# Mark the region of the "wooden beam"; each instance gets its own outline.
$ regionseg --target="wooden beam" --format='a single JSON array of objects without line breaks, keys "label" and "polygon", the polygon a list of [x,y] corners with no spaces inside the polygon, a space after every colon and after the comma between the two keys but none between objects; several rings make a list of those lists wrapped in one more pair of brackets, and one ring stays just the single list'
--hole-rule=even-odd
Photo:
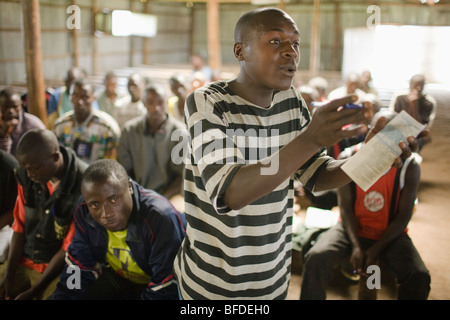
[{"label": "wooden beam", "polygon": [[334,26],[333,31],[334,29],[333,42],[332,64],[332,70],[337,71],[339,70],[339,63],[340,41],[340,14],[341,16],[340,9],[340,5],[337,1],[334,6],[335,10],[334,11]]},{"label": "wooden beam", "polygon": [[[148,37],[144,37],[143,40],[143,64],[145,65],[149,65],[150,63],[149,54],[150,56],[150,40]],[[146,2],[145,5],[145,13],[149,14],[150,12],[150,2]]]},{"label": "wooden beam", "polygon": [[[72,36],[72,40],[73,50],[72,54],[73,60],[73,66],[78,67],[79,65],[79,59],[78,40],[78,32],[77,28],[72,28],[71,30]],[[71,0],[71,5],[76,5],[76,0]]]},{"label": "wooden beam", "polygon": [[310,60],[310,72],[311,76],[317,75],[320,65],[320,0],[314,0],[314,7],[313,20],[311,34]]},{"label": "wooden beam", "polygon": [[93,0],[91,9],[92,21],[92,25],[95,27],[92,31],[92,35],[93,47],[92,56],[93,74],[97,74],[99,72],[98,55],[98,37],[96,33],[95,26],[95,15],[98,11],[98,4],[97,0]]},{"label": "wooden beam", "polygon": [[207,11],[207,25],[208,47],[209,65],[212,70],[220,70],[221,66],[220,40],[219,21],[219,0],[211,0],[206,3]]},{"label": "wooden beam", "polygon": [[26,66],[28,111],[41,119],[44,124],[47,125],[47,116],[45,92],[46,91],[43,72],[42,59],[41,32],[39,4],[39,0],[21,0],[21,2],[23,13],[25,61]]}]

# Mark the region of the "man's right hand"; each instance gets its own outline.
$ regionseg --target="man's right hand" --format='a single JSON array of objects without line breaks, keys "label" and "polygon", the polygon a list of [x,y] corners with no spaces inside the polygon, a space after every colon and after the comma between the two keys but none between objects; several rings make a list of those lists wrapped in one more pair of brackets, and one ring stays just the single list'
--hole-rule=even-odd
[{"label": "man's right hand", "polygon": [[[333,100],[326,104],[317,108],[312,117],[312,119],[305,132],[315,145],[320,148],[331,146],[346,138],[367,134],[367,129],[373,114],[372,106],[368,103],[363,104],[363,108],[359,109],[344,109],[343,106],[349,103],[353,103],[357,100],[357,96],[349,96],[342,98]],[[347,127],[353,124],[358,125],[354,127]]]}]

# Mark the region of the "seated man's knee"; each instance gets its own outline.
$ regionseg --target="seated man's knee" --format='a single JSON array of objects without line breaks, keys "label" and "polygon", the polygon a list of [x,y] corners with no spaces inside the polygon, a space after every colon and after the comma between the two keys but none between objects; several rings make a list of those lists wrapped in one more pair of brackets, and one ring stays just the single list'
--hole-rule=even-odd
[{"label": "seated man's knee", "polygon": [[398,299],[419,300],[427,300],[430,290],[431,277],[428,271],[421,271],[415,273],[411,275],[402,283],[400,283]]},{"label": "seated man's knee", "polygon": [[331,264],[332,259],[330,253],[326,251],[313,250],[313,248],[307,252],[305,256],[305,263],[304,261],[305,266],[316,268],[322,268]]}]

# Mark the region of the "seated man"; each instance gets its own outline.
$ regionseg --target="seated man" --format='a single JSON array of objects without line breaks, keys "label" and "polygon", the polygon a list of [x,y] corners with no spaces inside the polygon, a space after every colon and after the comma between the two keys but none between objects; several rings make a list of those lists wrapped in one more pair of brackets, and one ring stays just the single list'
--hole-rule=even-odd
[{"label": "seated man", "polygon": [[0,299],[22,299],[47,298],[55,289],[58,277],[64,266],[64,256],[74,234],[72,219],[74,209],[81,192],[81,177],[87,165],[78,159],[72,150],[60,147],[54,134],[50,130],[34,129],[27,132],[20,140],[16,154],[20,167],[16,172],[18,183],[18,195],[14,210],[13,234],[7,263],[3,265],[5,269],[0,281]]},{"label": "seated man", "polygon": [[147,113],[147,109],[146,109],[142,100],[141,99],[145,85],[145,80],[143,76],[137,73],[129,75],[127,86],[129,94],[118,101],[116,106],[113,111],[113,115],[120,127],[122,129],[126,122]]},{"label": "seated man", "polygon": [[36,116],[25,111],[22,107],[22,103],[21,98],[18,92],[11,88],[6,88],[0,91],[0,149],[1,149],[15,156],[18,143],[20,139],[27,131],[35,128],[44,129],[46,128],[43,122]]},{"label": "seated man", "polygon": [[[401,169],[393,167],[387,172],[371,187],[365,192],[353,182],[338,189],[338,199],[342,221],[320,235],[316,242],[305,256],[303,279],[300,298],[305,300],[314,299],[325,299],[327,286],[333,277],[333,269],[346,258],[350,257],[350,263],[353,267],[354,273],[365,275],[368,266],[382,262],[395,276],[399,285],[398,294],[398,299],[427,299],[430,289],[430,275],[425,265],[407,233],[407,227],[412,215],[420,177],[420,168],[412,156],[405,160]],[[374,118],[374,124],[380,115],[385,115],[388,119],[392,118],[395,114],[378,113]]]},{"label": "seated man", "polygon": [[[427,125],[427,130],[432,127],[436,115],[437,107],[436,100],[428,94],[424,94],[425,78],[423,75],[418,74],[411,77],[410,82],[409,91],[396,93],[392,99],[389,108],[398,113],[404,110],[414,118],[421,123]],[[425,144],[431,143],[431,134],[429,134],[425,137],[418,139],[419,143],[419,151],[421,151]]]},{"label": "seated man", "polygon": [[[76,232],[66,258],[68,264],[61,275],[59,284],[51,299],[178,299],[178,290],[173,271],[173,261],[185,234],[185,218],[174,209],[168,200],[152,190],[147,190],[128,178],[126,171],[116,160],[97,160],[87,169],[82,184],[82,197],[74,214]],[[78,289],[71,281],[72,269],[77,267],[81,269]]]},{"label": "seated man", "polygon": [[13,221],[13,211],[15,202],[17,195],[17,184],[14,173],[14,169],[19,165],[15,157],[5,151],[0,149],[0,216],[0,230],[4,227],[10,225]]},{"label": "seated man", "polygon": [[[184,167],[182,159],[175,154],[177,150],[183,150],[183,146],[187,148],[188,134],[184,124],[167,114],[167,105],[163,88],[152,84],[145,88],[143,100],[148,113],[128,122],[123,129],[117,150],[117,159],[125,168],[129,176],[142,186],[156,191],[170,200],[176,196],[182,195],[182,186],[183,182],[182,175]],[[179,205],[178,210],[183,211]],[[179,139],[182,140],[179,146]]]},{"label": "seated man", "polygon": [[84,79],[76,79],[73,85],[72,99],[73,109],[56,120],[53,130],[61,144],[73,148],[78,157],[89,164],[98,159],[115,159],[117,142],[120,136],[120,129],[115,119],[105,112],[93,108],[94,97],[93,90],[93,86]]}]

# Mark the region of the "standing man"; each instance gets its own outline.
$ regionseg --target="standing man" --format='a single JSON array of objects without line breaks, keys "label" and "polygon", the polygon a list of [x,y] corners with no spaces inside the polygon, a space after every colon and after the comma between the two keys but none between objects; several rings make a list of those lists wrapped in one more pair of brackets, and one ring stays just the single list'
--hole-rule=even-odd
[{"label": "standing man", "polygon": [[18,189],[18,195],[14,210],[13,234],[8,259],[4,266],[0,283],[0,298],[14,299],[22,299],[45,298],[51,294],[56,286],[57,278],[64,265],[64,256],[73,236],[73,227],[72,218],[76,203],[80,193],[82,175],[87,165],[78,159],[72,150],[60,147],[55,136],[50,130],[34,129],[27,132],[20,141],[17,150],[17,157],[20,167],[17,171]]},{"label": "standing man", "polygon": [[[234,53],[240,64],[240,72],[236,79],[216,82],[193,92],[186,101],[186,121],[190,136],[190,161],[186,162],[185,181],[186,216],[188,224],[186,236],[174,264],[183,299],[284,299],[287,295],[290,277],[292,238],[292,221],[294,197],[294,178],[299,178],[305,187],[315,190],[335,188],[350,183],[350,178],[340,169],[343,163],[326,156],[325,147],[345,138],[367,132],[365,126],[343,131],[343,126],[352,123],[367,123],[371,117],[370,109],[343,109],[342,106],[354,100],[352,96],[333,101],[317,110],[311,119],[306,105],[292,84],[300,58],[299,45],[300,41],[299,30],[291,17],[281,10],[274,8],[263,8],[246,13],[238,20],[235,31]],[[406,144],[402,146],[406,153],[410,152]]]},{"label": "standing man", "polygon": [[92,85],[85,79],[79,79],[74,82],[73,88],[72,99],[74,110],[69,111],[61,117],[57,119],[53,130],[61,144],[65,146],[70,147],[76,152],[77,156],[86,162],[91,163],[96,160],[105,158],[116,159],[116,149],[120,133],[120,129],[116,121],[108,114],[100,110],[93,109],[92,104],[94,100],[93,89]]}]

